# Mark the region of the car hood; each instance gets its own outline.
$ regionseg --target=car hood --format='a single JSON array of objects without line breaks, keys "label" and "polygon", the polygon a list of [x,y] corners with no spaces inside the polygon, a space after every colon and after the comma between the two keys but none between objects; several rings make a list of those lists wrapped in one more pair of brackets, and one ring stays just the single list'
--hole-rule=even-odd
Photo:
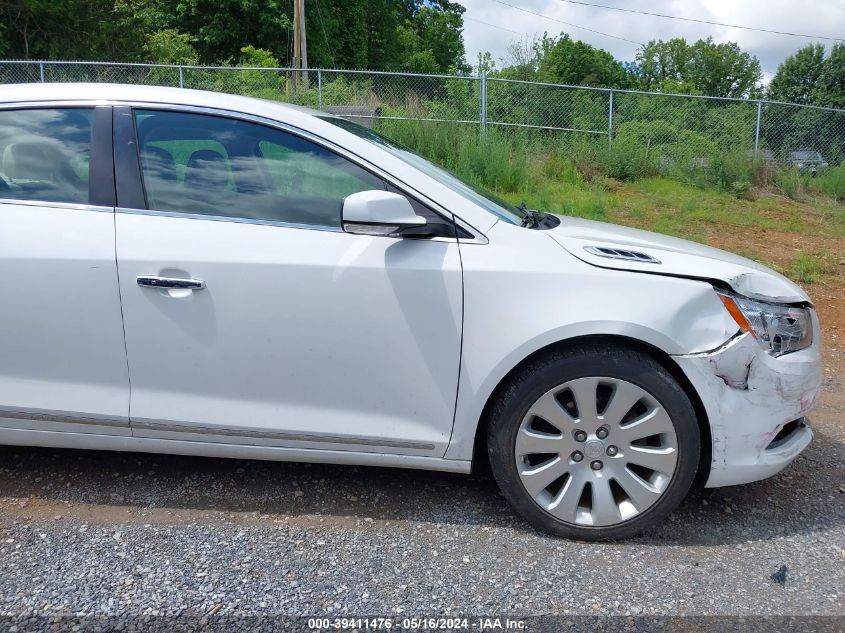
[{"label": "car hood", "polygon": [[[595,266],[604,268],[718,281],[727,284],[736,292],[755,299],[779,302],[809,302],[809,297],[801,288],[787,278],[756,262],[721,250],[693,242],[636,229],[582,219],[562,217],[560,225],[549,231],[551,237],[576,258]],[[597,249],[619,249],[647,256],[655,261],[639,261],[627,258],[626,254],[616,254],[621,258],[611,257]]]}]

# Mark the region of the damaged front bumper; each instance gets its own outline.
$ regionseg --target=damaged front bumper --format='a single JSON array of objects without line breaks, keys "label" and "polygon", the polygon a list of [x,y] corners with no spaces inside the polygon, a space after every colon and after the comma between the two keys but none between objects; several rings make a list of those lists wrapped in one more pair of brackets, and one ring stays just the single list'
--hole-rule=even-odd
[{"label": "damaged front bumper", "polygon": [[775,358],[762,349],[750,333],[739,334],[718,349],[708,352],[673,357],[699,394],[708,416],[712,439],[712,464],[706,487],[715,487],[747,483],[774,475],[790,464],[812,440],[812,433],[804,418],[818,398],[821,382],[821,361],[818,322],[814,314],[814,342],[809,348]]}]

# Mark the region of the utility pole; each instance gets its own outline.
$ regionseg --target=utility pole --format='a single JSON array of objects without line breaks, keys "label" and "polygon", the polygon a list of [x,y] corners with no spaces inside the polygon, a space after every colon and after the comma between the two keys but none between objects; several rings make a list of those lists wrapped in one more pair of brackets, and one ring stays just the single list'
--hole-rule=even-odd
[{"label": "utility pole", "polygon": [[[301,68],[308,69],[307,44],[305,21],[305,0],[296,0],[300,6],[299,15],[301,32],[300,36],[301,50]],[[308,77],[307,72],[302,72],[302,82],[307,88],[308,82]]]},{"label": "utility pole", "polygon": [[293,5],[293,25],[294,37],[292,61],[293,71],[290,80],[290,85],[295,92],[298,79],[298,70],[301,66],[301,55],[300,30],[299,26],[300,20],[300,7],[299,0],[294,0]]},{"label": "utility pole", "polygon": [[293,59],[293,67],[294,71],[291,80],[292,84],[295,89],[299,81],[307,85],[308,79],[307,72],[297,72],[302,68],[308,69],[307,52],[307,44],[305,28],[305,21],[304,0],[294,0],[293,6],[294,16],[293,24],[294,32]]}]

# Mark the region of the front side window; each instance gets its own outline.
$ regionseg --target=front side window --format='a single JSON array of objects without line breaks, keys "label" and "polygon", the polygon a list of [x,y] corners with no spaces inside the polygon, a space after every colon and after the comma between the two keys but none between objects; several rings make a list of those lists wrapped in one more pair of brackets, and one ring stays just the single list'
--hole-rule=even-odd
[{"label": "front side window", "polygon": [[150,209],[243,219],[334,227],[341,227],[341,210],[343,199],[354,192],[386,188],[382,180],[333,152],[299,137],[267,126],[219,116],[178,112],[137,110],[135,118],[147,205]]},{"label": "front side window", "polygon": [[0,198],[4,199],[89,204],[89,168],[91,145],[93,110],[76,108],[40,108],[40,109],[0,110]]}]

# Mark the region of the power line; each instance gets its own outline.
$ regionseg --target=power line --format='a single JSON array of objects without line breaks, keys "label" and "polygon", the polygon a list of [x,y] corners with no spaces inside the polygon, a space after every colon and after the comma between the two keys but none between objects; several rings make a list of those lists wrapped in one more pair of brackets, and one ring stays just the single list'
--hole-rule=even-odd
[{"label": "power line", "polygon": [[511,4],[502,0],[493,0],[493,1],[508,7],[566,25],[572,27],[580,29],[601,35],[641,46],[643,46],[643,43],[585,27],[558,19],[541,13]]},{"label": "power line", "polygon": [[[495,28],[510,32],[519,35],[527,35],[526,33],[518,31],[505,27],[464,15],[464,20],[468,20],[489,26]],[[763,68],[762,72],[773,75],[777,72]],[[501,4],[506,4],[508,3],[501,2]],[[518,6],[513,8],[519,8]],[[640,44],[636,42],[632,43]],[[544,17],[549,17],[547,16],[541,16]],[[554,21],[559,21],[558,19]],[[493,1],[499,1],[495,0]]]},{"label": "power line", "polygon": [[522,33],[518,31],[509,28],[494,24],[474,18],[468,16],[464,16],[464,20],[468,20],[482,24],[495,28],[510,32],[518,35],[522,35]]},{"label": "power line", "polygon": [[812,35],[739,25],[724,23],[701,19],[676,16],[640,10],[618,7],[587,2],[576,0],[558,0],[566,3],[604,9],[650,16],[668,19],[672,19],[711,25],[782,35],[789,36],[834,41],[845,41],[841,38],[837,38],[826,36]]}]

